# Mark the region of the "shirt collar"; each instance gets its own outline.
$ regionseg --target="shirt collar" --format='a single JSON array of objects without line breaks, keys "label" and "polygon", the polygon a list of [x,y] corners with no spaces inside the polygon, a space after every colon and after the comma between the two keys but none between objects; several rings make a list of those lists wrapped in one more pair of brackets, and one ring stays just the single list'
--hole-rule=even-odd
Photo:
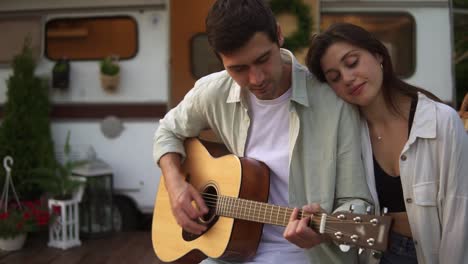
[{"label": "shirt collar", "polygon": [[[306,89],[307,85],[308,70],[303,65],[299,64],[293,54],[288,50],[284,49],[280,49],[281,55],[283,62],[287,63],[292,64],[292,76],[291,80],[292,84],[292,91],[291,100],[303,105],[309,106],[308,94]],[[246,98],[243,94],[244,92],[238,84],[233,80],[231,87],[229,95],[226,102],[229,103],[233,103],[242,102],[242,98]]]},{"label": "shirt collar", "polygon": [[422,93],[418,93],[418,101],[415,114],[413,123],[408,141],[410,144],[414,142],[417,137],[422,138],[428,138],[426,139],[436,138],[437,135],[436,130],[437,123],[436,114],[436,104]]}]

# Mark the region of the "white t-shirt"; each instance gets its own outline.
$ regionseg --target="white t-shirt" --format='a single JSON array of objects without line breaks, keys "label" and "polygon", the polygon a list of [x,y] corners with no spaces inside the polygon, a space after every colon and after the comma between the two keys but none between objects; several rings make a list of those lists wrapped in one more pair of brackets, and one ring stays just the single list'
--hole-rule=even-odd
[{"label": "white t-shirt", "polygon": [[[249,93],[249,104],[251,123],[249,130],[246,148],[245,156],[251,158],[264,162],[270,169],[270,182],[269,203],[288,207],[289,152],[289,99],[292,93],[292,89],[290,89],[279,97],[272,100],[259,100],[253,94]],[[289,242],[283,237],[284,227],[265,224],[263,229],[263,233],[260,244],[255,257],[250,263],[307,263],[308,260],[304,250]]]}]

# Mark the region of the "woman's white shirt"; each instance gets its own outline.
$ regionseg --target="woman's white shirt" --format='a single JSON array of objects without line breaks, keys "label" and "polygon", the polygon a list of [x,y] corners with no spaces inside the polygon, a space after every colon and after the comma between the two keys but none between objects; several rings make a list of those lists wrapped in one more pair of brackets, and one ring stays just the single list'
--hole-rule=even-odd
[{"label": "woman's white shirt", "polygon": [[[400,174],[403,190],[404,199],[418,259],[418,263],[422,264],[443,263],[468,263],[468,136],[458,115],[452,108],[444,104],[435,102],[420,93],[413,123],[409,138],[400,155]],[[361,121],[362,151],[368,185],[376,205],[376,212],[380,211],[375,184],[372,150],[367,123],[363,118]],[[372,258],[369,262],[376,262]]]}]

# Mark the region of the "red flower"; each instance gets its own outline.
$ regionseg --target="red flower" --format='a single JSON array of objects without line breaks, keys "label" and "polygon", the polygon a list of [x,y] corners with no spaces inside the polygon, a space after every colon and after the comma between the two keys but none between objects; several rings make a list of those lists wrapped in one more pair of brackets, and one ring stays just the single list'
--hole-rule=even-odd
[{"label": "red flower", "polygon": [[60,215],[61,213],[61,207],[56,205],[53,205],[52,207],[52,211],[56,214]]},{"label": "red flower", "polygon": [[31,218],[31,213],[27,211],[23,213],[23,217],[26,221],[27,220]]},{"label": "red flower", "polygon": [[37,218],[36,220],[38,225],[40,226],[44,226],[48,224],[49,220],[47,217],[43,217],[41,218]]},{"label": "red flower", "polygon": [[51,220],[50,215],[49,208],[45,204],[38,200],[36,201],[27,201],[21,202],[21,206],[13,202],[8,205],[8,212],[0,213],[0,237],[6,236],[10,236],[22,233],[29,232],[33,232],[39,230],[39,228],[43,226],[47,226]]},{"label": "red flower", "polygon": [[49,219],[49,214],[46,212],[40,212],[35,215],[35,219],[36,223],[40,226],[43,226],[48,224],[50,217]]},{"label": "red flower", "polygon": [[31,201],[24,201],[23,204],[25,207],[31,209],[35,209],[36,205]]},{"label": "red flower", "polygon": [[9,213],[7,212],[2,212],[4,213],[0,213],[0,220],[7,219],[9,217]]},{"label": "red flower", "polygon": [[18,230],[22,230],[24,225],[23,222],[20,222],[16,224],[17,231]]}]

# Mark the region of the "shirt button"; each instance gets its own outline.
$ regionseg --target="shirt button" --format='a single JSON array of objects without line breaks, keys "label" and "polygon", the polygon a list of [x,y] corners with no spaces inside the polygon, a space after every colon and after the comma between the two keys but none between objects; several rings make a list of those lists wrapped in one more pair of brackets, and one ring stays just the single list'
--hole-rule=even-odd
[{"label": "shirt button", "polygon": [[408,203],[412,203],[412,198],[407,198],[406,201]]},{"label": "shirt button", "polygon": [[402,161],[406,161],[407,158],[406,155],[402,155],[401,158]]}]

